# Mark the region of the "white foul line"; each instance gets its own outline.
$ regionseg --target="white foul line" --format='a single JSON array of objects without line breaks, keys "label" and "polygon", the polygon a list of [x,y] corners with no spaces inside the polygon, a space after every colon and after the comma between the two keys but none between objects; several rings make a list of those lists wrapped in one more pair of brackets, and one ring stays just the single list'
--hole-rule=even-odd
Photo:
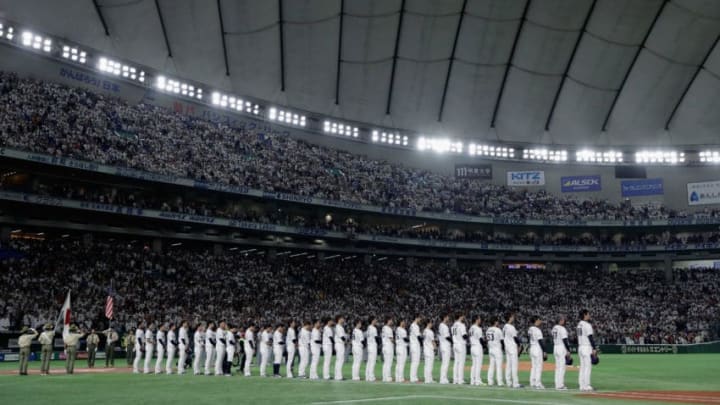
[{"label": "white foul line", "polygon": [[506,403],[522,404],[545,405],[556,405],[558,402],[543,402],[523,400],[517,400],[497,398],[467,397],[462,397],[438,395],[409,395],[405,396],[399,396],[383,397],[369,398],[350,400],[343,400],[320,402],[313,402],[312,405],[339,404],[361,403],[382,401],[412,399],[430,399],[459,400],[483,402]]}]

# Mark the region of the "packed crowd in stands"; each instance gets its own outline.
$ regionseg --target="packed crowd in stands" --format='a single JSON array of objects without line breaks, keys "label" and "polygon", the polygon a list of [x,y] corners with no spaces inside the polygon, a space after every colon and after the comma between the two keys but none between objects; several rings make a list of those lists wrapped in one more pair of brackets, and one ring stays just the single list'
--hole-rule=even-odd
[{"label": "packed crowd in stands", "polygon": [[648,232],[636,233],[605,231],[602,236],[588,232],[571,234],[557,232],[540,235],[533,233],[505,233],[467,229],[462,230],[449,225],[426,223],[413,226],[400,225],[381,219],[372,223],[363,223],[352,217],[335,218],[324,214],[292,213],[281,210],[266,210],[260,204],[250,208],[245,204],[226,199],[219,205],[167,193],[137,189],[132,190],[110,186],[42,180],[33,182],[31,187],[0,184],[1,189],[27,191],[41,195],[84,201],[196,215],[222,217],[254,222],[313,228],[319,228],[351,234],[367,234],[416,239],[523,245],[619,247],[682,245],[701,243],[720,243],[720,233],[713,231],[672,233],[668,231],[654,233]]},{"label": "packed crowd in stands", "polygon": [[[598,200],[561,198],[542,191],[533,192],[474,180],[460,179],[311,144],[261,129],[239,129],[191,117],[146,104],[130,105],[124,101],[79,88],[72,88],[53,83],[20,78],[13,73],[0,73],[0,146],[15,148],[112,165],[125,166],[156,173],[181,176],[203,181],[247,186],[267,191],[276,191],[336,200],[429,211],[529,219],[637,219],[679,217],[691,215],[654,205],[639,207]],[[720,210],[707,210],[691,214],[697,216],[720,216]]]},{"label": "packed crowd in stands", "polygon": [[376,259],[366,265],[362,258],[340,257],[320,260],[311,253],[295,257],[287,255],[269,261],[261,251],[226,250],[217,253],[201,245],[169,247],[161,253],[138,241],[118,240],[95,235],[92,241],[64,238],[31,241],[13,239],[1,247],[0,282],[4,292],[0,298],[0,329],[18,330],[23,324],[35,326],[54,321],[67,290],[72,290],[72,314],[81,327],[101,329],[108,322],[103,318],[104,303],[111,283],[114,290],[116,326],[123,331],[135,326],[140,319],[157,322],[187,320],[193,323],[211,319],[226,319],[236,324],[255,322],[262,324],[345,315],[349,320],[386,315],[408,320],[418,314],[437,320],[444,314],[458,311],[487,318],[515,308],[519,314],[518,330],[525,330],[532,315],[540,315],[550,327],[561,313],[573,317],[582,307],[592,310],[596,335],[605,343],[700,342],[717,337],[720,314],[720,272],[716,270],[674,270],[674,281],[667,281],[662,271],[657,269],[608,271],[588,266],[540,270],[515,270],[494,268],[490,263],[460,263],[455,267],[446,261],[402,260],[396,258]]}]

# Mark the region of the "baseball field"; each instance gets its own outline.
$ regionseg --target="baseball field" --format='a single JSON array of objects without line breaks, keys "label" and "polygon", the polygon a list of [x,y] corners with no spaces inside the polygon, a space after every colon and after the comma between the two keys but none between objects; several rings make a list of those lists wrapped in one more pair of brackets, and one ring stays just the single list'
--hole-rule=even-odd
[{"label": "baseball field", "polygon": [[[720,354],[654,355],[605,354],[592,372],[592,384],[598,392],[588,394],[577,392],[577,368],[573,366],[568,371],[566,381],[570,391],[520,389],[424,384],[339,381],[313,381],[296,379],[249,377],[213,377],[186,375],[133,375],[124,365],[124,358],[116,362],[123,368],[107,369],[103,367],[87,370],[84,361],[77,361],[75,375],[65,375],[62,362],[55,362],[50,376],[38,376],[39,362],[31,362],[31,376],[17,376],[17,363],[0,363],[0,404],[131,404],[215,404],[411,404],[416,405],[442,403],[446,405],[465,404],[531,404],[539,405],[562,404],[660,404],[667,403],[720,404]],[[543,382],[546,387],[553,387],[552,361],[549,361],[543,374]],[[524,355],[521,359],[521,382],[528,384],[528,358]],[[350,366],[346,363],[346,379],[350,374]],[[376,375],[382,375],[379,363]],[[487,377],[483,370],[483,381]]]}]

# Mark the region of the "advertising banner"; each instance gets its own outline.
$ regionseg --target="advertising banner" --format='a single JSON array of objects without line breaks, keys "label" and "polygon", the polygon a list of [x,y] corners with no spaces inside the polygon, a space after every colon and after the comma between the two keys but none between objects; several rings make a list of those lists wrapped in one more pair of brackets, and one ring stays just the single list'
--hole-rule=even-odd
[{"label": "advertising banner", "polygon": [[458,178],[483,179],[492,179],[492,164],[455,164],[455,177]]},{"label": "advertising banner", "polygon": [[507,186],[545,186],[545,175],[544,171],[507,171]]},{"label": "advertising banner", "polygon": [[625,180],[621,181],[621,195],[624,197],[645,196],[660,195],[664,194],[663,178],[653,178],[655,179]]},{"label": "advertising banner", "polygon": [[601,191],[601,175],[588,175],[586,176],[571,176],[561,177],[561,190],[563,193],[568,192],[576,192]]},{"label": "advertising banner", "polygon": [[710,182],[687,183],[688,201],[689,206],[697,205],[720,204],[720,181],[708,181]]}]

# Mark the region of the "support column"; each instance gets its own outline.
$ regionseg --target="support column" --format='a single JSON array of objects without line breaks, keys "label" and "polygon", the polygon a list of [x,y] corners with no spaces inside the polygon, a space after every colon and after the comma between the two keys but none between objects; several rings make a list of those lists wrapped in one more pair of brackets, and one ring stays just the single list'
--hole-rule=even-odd
[{"label": "support column", "polygon": [[450,258],[449,260],[449,264],[450,268],[455,269],[459,268],[458,267],[457,260],[456,258]]},{"label": "support column", "polygon": [[407,257],[406,260],[406,265],[409,267],[414,267],[415,263],[415,258],[413,257]]},{"label": "support column", "polygon": [[369,254],[365,254],[363,258],[364,260],[364,264],[367,266],[371,265],[372,261],[372,256]]},{"label": "support column", "polygon": [[268,262],[273,262],[276,260],[277,254],[277,250],[274,248],[270,248],[267,250],[266,257]]},{"label": "support column", "polygon": [[93,241],[93,235],[89,233],[85,233],[82,238],[83,242],[83,246],[88,247],[89,247],[92,245]]},{"label": "support column", "polygon": [[220,256],[223,254],[224,250],[223,245],[221,244],[214,244],[213,247],[213,252],[215,256]]},{"label": "support column", "polygon": [[4,226],[0,231],[0,240],[3,242],[9,242],[11,238],[11,231],[12,231],[10,227]]},{"label": "support column", "polygon": [[161,253],[162,251],[162,240],[160,239],[153,239],[152,244],[152,251],[155,253]]},{"label": "support column", "polygon": [[666,282],[669,283],[673,281],[673,272],[672,259],[669,257],[665,257],[664,260],[663,264],[665,279]]}]

